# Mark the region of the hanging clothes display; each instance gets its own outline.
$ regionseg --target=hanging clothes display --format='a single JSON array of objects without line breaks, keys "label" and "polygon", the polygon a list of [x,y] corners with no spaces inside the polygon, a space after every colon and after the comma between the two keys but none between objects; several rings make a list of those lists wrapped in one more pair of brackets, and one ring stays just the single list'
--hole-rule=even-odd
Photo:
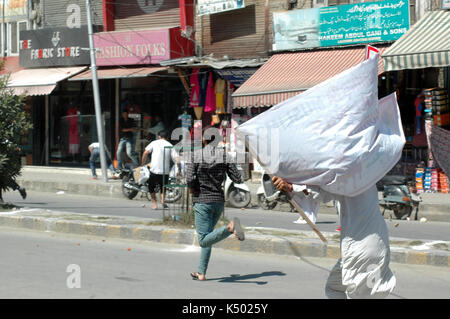
[{"label": "hanging clothes display", "polygon": [[213,76],[212,72],[209,72],[208,78],[208,82],[206,90],[206,96],[205,107],[204,111],[210,113],[212,113],[216,111],[216,98],[214,86]]},{"label": "hanging clothes display", "polygon": [[233,107],[233,103],[232,94],[234,91],[234,85],[230,82],[228,82],[227,89],[227,113],[232,113]]},{"label": "hanging clothes display", "polygon": [[181,127],[184,128],[190,129],[190,128],[192,125],[192,119],[191,115],[190,115],[186,112],[184,112],[184,113],[178,116],[178,120],[182,121],[181,122]]},{"label": "hanging clothes display", "polygon": [[206,103],[206,97],[208,81],[208,73],[204,72],[204,70],[200,70],[198,75],[200,87],[199,102],[199,106],[200,106],[204,107]]},{"label": "hanging clothes display", "polygon": [[203,111],[203,107],[199,105],[200,97],[200,90],[199,75],[199,71],[198,69],[194,69],[191,74],[190,79],[191,92],[190,101],[190,107],[193,108],[197,119],[201,119],[201,118]]},{"label": "hanging clothes display", "polygon": [[193,70],[190,76],[191,95],[190,98],[190,107],[195,107],[199,106],[199,88],[200,90],[199,84],[198,73],[198,69],[193,69]]},{"label": "hanging clothes display", "polygon": [[80,151],[80,143],[79,128],[79,124],[78,126],[79,120],[78,107],[71,104],[69,106],[67,114],[67,118],[69,122],[69,154],[73,155],[74,154],[78,154]]},{"label": "hanging clothes display", "polygon": [[218,78],[215,83],[216,104],[216,113],[218,114],[222,114],[226,113],[225,106],[225,100],[224,102],[226,87],[226,81],[220,78]]}]

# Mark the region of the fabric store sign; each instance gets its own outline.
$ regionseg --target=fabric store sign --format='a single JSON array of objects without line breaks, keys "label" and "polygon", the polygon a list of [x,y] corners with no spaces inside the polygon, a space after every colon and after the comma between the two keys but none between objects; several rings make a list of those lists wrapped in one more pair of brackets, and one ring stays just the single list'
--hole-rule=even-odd
[{"label": "fabric store sign", "polygon": [[409,0],[389,0],[387,1],[369,2],[363,3],[325,7],[274,13],[273,18],[274,41],[273,46],[273,51],[284,50],[349,45],[375,42],[394,41],[401,37],[410,28],[409,15]]},{"label": "fabric store sign", "polygon": [[145,64],[156,64],[164,60],[170,59],[170,42],[169,29],[163,29],[159,30],[151,30],[128,32],[112,32],[98,33],[94,34],[94,43],[97,50],[96,57],[97,65],[102,66],[128,65]]},{"label": "fabric store sign", "polygon": [[219,74],[224,80],[231,82],[236,86],[238,87],[241,85],[249,78],[255,73],[258,68],[244,68],[246,69],[238,68],[234,68],[232,69],[215,70],[215,72]]},{"label": "fabric store sign", "polygon": [[20,31],[19,52],[19,65],[23,67],[48,67],[65,66],[86,65],[90,64],[90,57],[87,25],[80,28],[71,28],[65,27]]},{"label": "fabric store sign", "polygon": [[213,14],[231,10],[240,9],[245,7],[244,0],[197,0],[197,15],[199,16]]}]

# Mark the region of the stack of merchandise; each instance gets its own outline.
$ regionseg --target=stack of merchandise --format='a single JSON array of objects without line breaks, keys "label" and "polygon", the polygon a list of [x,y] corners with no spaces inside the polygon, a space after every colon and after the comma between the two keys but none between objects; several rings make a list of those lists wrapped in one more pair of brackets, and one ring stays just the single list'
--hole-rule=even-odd
[{"label": "stack of merchandise", "polygon": [[448,179],[444,172],[441,170],[439,170],[438,173],[438,186],[441,193],[449,193],[449,184]]},{"label": "stack of merchandise", "polygon": [[423,186],[424,190],[426,193],[430,193],[431,191],[431,168],[427,167],[425,170]]},{"label": "stack of merchandise", "polygon": [[435,168],[431,168],[431,191],[433,192],[437,192],[439,188],[438,177],[438,170]]},{"label": "stack of merchandise", "polygon": [[425,118],[433,118],[433,124],[439,126],[444,126],[450,124],[450,104],[448,95],[446,90],[441,88],[433,88],[424,90],[425,100]]},{"label": "stack of merchandise", "polygon": [[416,192],[419,193],[423,193],[424,191],[423,183],[424,173],[424,169],[422,168],[418,168],[416,169],[415,180]]}]

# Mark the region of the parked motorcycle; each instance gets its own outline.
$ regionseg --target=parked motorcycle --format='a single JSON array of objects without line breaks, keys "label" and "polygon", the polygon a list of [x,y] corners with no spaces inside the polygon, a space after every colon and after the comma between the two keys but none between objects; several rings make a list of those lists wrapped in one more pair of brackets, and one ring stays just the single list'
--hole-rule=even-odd
[{"label": "parked motorcycle", "polygon": [[296,212],[295,208],[290,202],[286,194],[276,189],[269,174],[263,173],[261,177],[261,185],[257,191],[257,201],[259,206],[265,210],[271,210],[275,208],[279,202],[281,204],[285,203],[289,203],[291,208],[291,212]]},{"label": "parked motorcycle", "polygon": [[[136,181],[134,174],[134,171],[132,166],[129,165],[122,169],[119,176],[122,180],[122,191],[123,195],[129,199],[135,198],[140,191],[142,193],[141,197],[146,196],[149,201],[151,201],[151,196],[148,187],[148,180],[150,176],[150,168],[146,165],[141,167],[140,170],[139,179]],[[182,195],[182,191],[177,187],[166,187],[165,192],[164,203],[173,203],[179,200]],[[176,178],[176,169],[174,164],[169,174],[169,180],[166,184],[171,184]]]},{"label": "parked motorcycle", "polygon": [[403,176],[393,175],[387,175],[380,180],[377,184],[377,189],[382,192],[382,197],[379,201],[379,205],[383,208],[383,217],[386,209],[392,210],[397,219],[406,219],[410,217],[414,209],[416,209],[414,219],[418,219],[419,204],[422,200],[421,197],[411,192],[408,183],[409,182],[407,178]]},{"label": "parked motorcycle", "polygon": [[[246,207],[250,204],[251,200],[251,193],[249,187],[244,183],[240,184],[234,183],[227,175],[225,181],[224,190],[225,200],[229,202],[232,207],[238,208],[242,208]],[[240,172],[243,177],[244,175],[243,168],[239,165],[236,166]]]}]

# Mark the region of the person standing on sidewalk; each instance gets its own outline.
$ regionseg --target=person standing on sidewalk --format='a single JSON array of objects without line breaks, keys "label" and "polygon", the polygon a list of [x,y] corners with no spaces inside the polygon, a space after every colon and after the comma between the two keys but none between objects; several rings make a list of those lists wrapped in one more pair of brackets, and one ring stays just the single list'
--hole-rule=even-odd
[{"label": "person standing on sidewalk", "polygon": [[[198,266],[197,272],[191,272],[192,279],[204,281],[211,254],[212,245],[225,239],[233,233],[239,241],[245,240],[245,235],[238,218],[235,218],[226,226],[214,229],[224,210],[224,194],[222,186],[226,172],[234,183],[243,183],[242,177],[234,163],[227,162],[226,153],[222,152],[224,158],[219,158],[218,151],[218,147],[210,146],[211,140],[208,141],[202,138],[204,146],[202,159],[198,162],[192,161],[186,165],[186,172],[187,184],[193,197],[193,206],[195,217],[195,225],[201,250],[200,260]],[[202,131],[204,132],[209,128],[207,127]]]},{"label": "person standing on sidewalk", "polygon": [[[341,250],[341,257],[331,271],[326,284],[325,293],[330,298],[385,298],[392,292],[396,285],[396,278],[389,267],[390,257],[389,237],[387,228],[384,218],[381,213],[378,202],[378,194],[375,184],[366,191],[353,197],[333,194],[326,192],[315,186],[307,186],[306,191],[311,200],[326,202],[336,200],[339,204],[339,213],[341,228],[340,246]],[[272,180],[278,190],[292,193],[294,197],[298,191],[304,192],[304,188],[299,185],[294,185],[275,175]]]},{"label": "person standing on sidewalk", "polygon": [[174,149],[170,149],[174,146],[167,140],[169,132],[165,130],[163,130],[158,133],[158,139],[147,145],[141,159],[141,166],[145,165],[148,155],[151,154],[150,173],[150,177],[148,181],[149,187],[149,192],[150,192],[153,204],[153,209],[157,209],[157,204],[156,193],[158,186],[161,193],[161,203],[163,207],[168,208],[164,203],[165,192],[163,188],[164,182],[168,183],[171,159],[175,162],[178,160]]},{"label": "person standing on sidewalk", "polygon": [[125,108],[122,112],[122,116],[119,121],[119,131],[120,139],[117,150],[117,155],[116,153],[118,164],[118,168],[119,170],[123,168],[123,161],[126,154],[132,161],[135,166],[139,166],[135,153],[132,142],[133,138],[133,134],[136,130],[134,121],[128,116],[128,112]]},{"label": "person standing on sidewalk", "polygon": [[[90,152],[90,159],[89,161],[93,179],[97,179],[96,168],[96,159],[100,157],[99,148],[99,144],[98,142],[94,142],[89,145],[88,148]],[[106,161],[112,175],[112,179],[116,179],[118,178],[115,174],[115,169],[113,164],[111,160],[111,157],[109,151],[105,144]]]}]

